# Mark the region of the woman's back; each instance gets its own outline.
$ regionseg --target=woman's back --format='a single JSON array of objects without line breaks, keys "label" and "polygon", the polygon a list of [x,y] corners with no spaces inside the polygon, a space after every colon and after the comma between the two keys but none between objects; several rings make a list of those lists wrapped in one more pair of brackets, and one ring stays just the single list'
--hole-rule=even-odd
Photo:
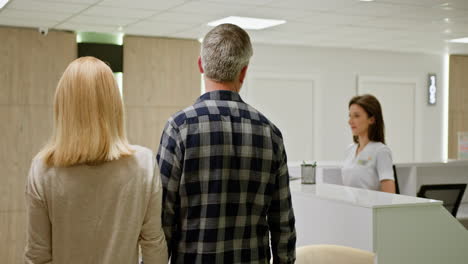
[{"label": "woman's back", "polygon": [[41,263],[50,259],[54,263],[97,263],[102,264],[137,263],[138,255],[138,241],[142,247],[142,252],[147,263],[167,263],[167,255],[164,236],[160,225],[161,187],[154,157],[150,150],[139,146],[131,146],[135,151],[133,155],[124,157],[98,165],[77,165],[69,167],[48,167],[41,158],[36,158],[33,162],[28,180],[26,193],[30,214],[28,247],[26,253],[26,263]]}]

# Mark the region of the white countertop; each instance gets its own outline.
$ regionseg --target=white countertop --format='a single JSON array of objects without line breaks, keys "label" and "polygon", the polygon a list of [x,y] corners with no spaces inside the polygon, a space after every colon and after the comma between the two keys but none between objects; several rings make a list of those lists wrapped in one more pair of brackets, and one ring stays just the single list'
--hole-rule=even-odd
[{"label": "white countertop", "polygon": [[290,186],[293,197],[296,194],[313,196],[320,199],[324,199],[338,201],[362,207],[371,208],[396,207],[411,206],[442,205],[442,201],[412,197],[413,196],[398,195],[375,191],[344,186],[323,183],[314,185],[301,184],[300,180],[290,181]]},{"label": "white countertop", "polygon": [[[441,161],[423,162],[401,162],[395,163],[396,167],[414,167],[412,166],[421,167],[446,166],[468,166],[468,160],[449,160],[445,161]],[[326,168],[341,168],[343,165],[343,161],[317,161],[317,167]],[[288,167],[291,168],[299,167],[304,162],[294,161],[288,162]],[[305,161],[308,163],[313,163],[313,161]]]},{"label": "white countertop", "polygon": [[396,167],[414,167],[412,166],[421,167],[425,167],[444,166],[468,166],[468,160],[449,160],[445,161],[441,161],[427,162],[423,162],[403,163],[395,163]]}]

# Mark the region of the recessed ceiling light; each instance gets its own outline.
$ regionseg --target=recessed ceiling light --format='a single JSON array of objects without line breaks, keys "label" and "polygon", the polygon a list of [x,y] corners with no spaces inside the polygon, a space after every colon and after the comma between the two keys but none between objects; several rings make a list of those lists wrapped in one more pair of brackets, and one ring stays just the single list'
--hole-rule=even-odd
[{"label": "recessed ceiling light", "polygon": [[10,0],[0,0],[0,9],[4,7],[8,2]]},{"label": "recessed ceiling light", "polygon": [[449,42],[454,43],[464,43],[468,44],[468,37],[463,38],[453,39],[449,40]]},{"label": "recessed ceiling light", "polygon": [[453,7],[449,4],[451,3],[445,3],[441,5],[440,4],[441,9],[446,10],[453,10]]},{"label": "recessed ceiling light", "polygon": [[444,33],[449,34],[451,33],[451,30],[450,29],[446,29],[444,32]]},{"label": "recessed ceiling light", "polygon": [[447,2],[448,3],[444,3],[439,6],[442,8],[447,8],[447,7],[451,8],[451,4]]},{"label": "recessed ceiling light", "polygon": [[264,19],[244,17],[232,16],[218,20],[214,21],[208,23],[209,26],[213,26],[213,27],[221,24],[228,23],[236,25],[244,29],[248,29],[257,30],[263,29],[275,26],[286,23],[286,21],[284,20]]},{"label": "recessed ceiling light", "polygon": [[446,23],[450,23],[451,22],[450,18],[444,18],[444,22]]},{"label": "recessed ceiling light", "polygon": [[372,2],[376,0],[374,0],[358,0],[361,2]]}]

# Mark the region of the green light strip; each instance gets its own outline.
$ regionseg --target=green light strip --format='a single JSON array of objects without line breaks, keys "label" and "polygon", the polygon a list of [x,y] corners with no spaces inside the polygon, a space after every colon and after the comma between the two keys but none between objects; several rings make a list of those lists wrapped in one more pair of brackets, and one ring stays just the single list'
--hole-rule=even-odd
[{"label": "green light strip", "polygon": [[76,39],[77,43],[95,43],[108,44],[123,45],[123,38],[124,34],[122,33],[107,33],[87,32],[77,32],[76,36],[77,38]]}]

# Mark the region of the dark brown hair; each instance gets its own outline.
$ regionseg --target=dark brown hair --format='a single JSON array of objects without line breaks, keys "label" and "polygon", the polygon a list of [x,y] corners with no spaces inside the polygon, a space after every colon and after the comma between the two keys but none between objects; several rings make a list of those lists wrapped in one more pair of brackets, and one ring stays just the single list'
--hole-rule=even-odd
[{"label": "dark brown hair", "polygon": [[[374,117],[374,123],[369,126],[368,130],[368,134],[369,140],[385,144],[385,137],[384,132],[385,128],[381,106],[379,102],[375,96],[368,94],[363,95],[359,95],[354,97],[350,100],[348,108],[354,104],[358,105],[364,109],[368,116],[368,118]],[[359,143],[357,135],[352,137],[355,143]]]}]

